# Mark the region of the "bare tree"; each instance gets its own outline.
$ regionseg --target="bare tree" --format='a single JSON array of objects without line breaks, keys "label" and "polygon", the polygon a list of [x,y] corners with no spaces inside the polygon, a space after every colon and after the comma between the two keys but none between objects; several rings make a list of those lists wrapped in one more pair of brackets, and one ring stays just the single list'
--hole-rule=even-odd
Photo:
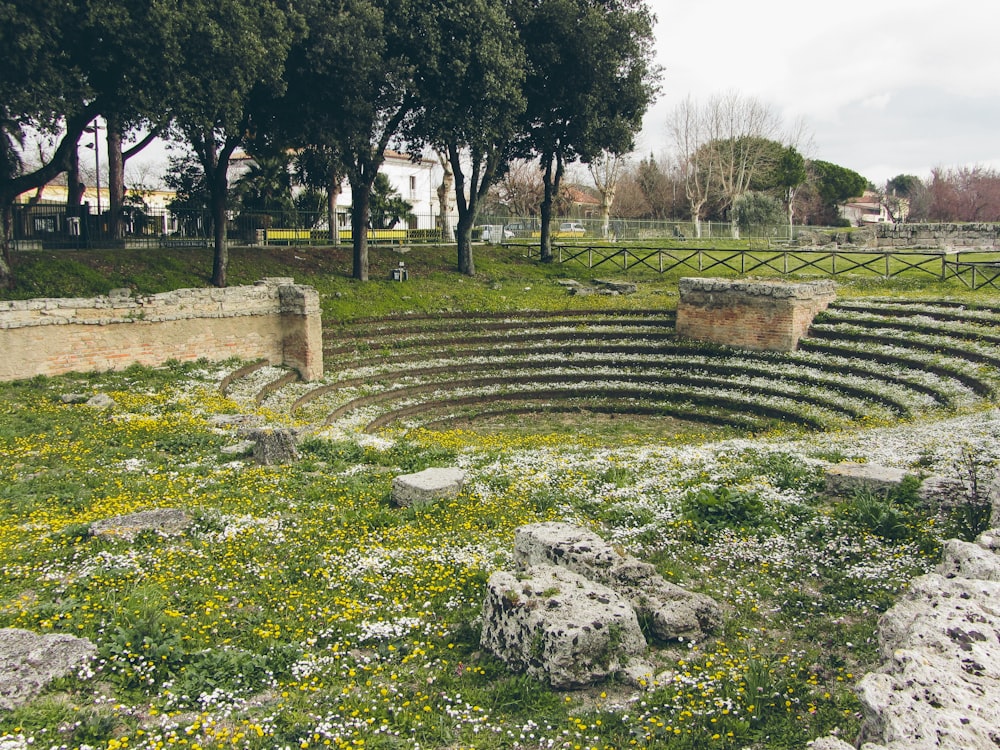
[{"label": "bare tree", "polygon": [[513,216],[524,217],[536,215],[542,198],[543,189],[541,177],[536,163],[532,161],[519,160],[511,163],[507,172],[497,186],[498,202],[507,207]]},{"label": "bare tree", "polygon": [[601,197],[601,215],[602,237],[607,240],[610,235],[610,218],[611,208],[615,200],[618,184],[624,170],[626,162],[622,155],[604,150],[599,155],[588,163],[588,170]]},{"label": "bare tree", "polygon": [[715,177],[716,160],[707,147],[709,142],[711,132],[705,111],[689,96],[675,108],[668,122],[668,127],[676,150],[682,180],[696,236],[700,238],[702,233],[701,224],[702,213],[709,198]]},{"label": "bare tree", "polygon": [[[753,97],[744,97],[733,91],[711,98],[707,107],[707,118],[710,158],[715,160],[716,166],[714,173],[718,180],[726,209],[732,209],[736,200],[749,191],[753,180],[764,170],[775,166],[770,161],[774,152],[768,146],[780,137],[780,120],[772,108]],[[733,238],[739,237],[739,225],[733,216],[732,226]]]}]

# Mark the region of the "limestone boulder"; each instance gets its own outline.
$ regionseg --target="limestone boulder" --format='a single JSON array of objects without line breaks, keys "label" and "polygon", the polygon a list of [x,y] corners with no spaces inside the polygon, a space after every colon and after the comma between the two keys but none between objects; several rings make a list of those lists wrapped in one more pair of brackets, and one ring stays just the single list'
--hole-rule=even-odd
[{"label": "limestone boulder", "polygon": [[810,750],[855,750],[854,746],[836,737],[828,736],[811,741],[806,747]]},{"label": "limestone boulder", "polygon": [[954,540],[948,542],[938,571],[914,579],[906,593],[880,620],[878,636],[883,663],[879,671],[865,675],[856,687],[864,710],[861,740],[880,743],[889,750],[993,748],[1000,745],[1000,648],[1000,582],[997,578],[995,533],[983,534],[975,545]]},{"label": "limestone boulder", "polygon": [[393,503],[400,507],[422,507],[443,499],[455,498],[461,492],[466,480],[466,472],[457,468],[429,468],[420,472],[398,476],[393,479],[391,487],[391,496]]},{"label": "limestone boulder", "polygon": [[859,491],[885,492],[897,488],[909,473],[901,469],[871,464],[855,463],[848,462],[829,466],[826,471],[825,480],[826,494],[835,497],[849,497]]},{"label": "limestone boulder", "polygon": [[8,711],[25,704],[54,679],[66,676],[83,667],[98,653],[95,645],[88,640],[64,634],[49,634],[43,635],[22,629],[9,628],[0,630],[0,711]]},{"label": "limestone boulder", "polygon": [[721,626],[722,616],[720,606],[710,597],[689,591],[664,579],[653,566],[621,553],[595,533],[582,527],[560,522],[545,522],[521,527],[515,531],[514,563],[522,567],[543,563],[561,566],[608,586],[629,601],[640,619],[648,623],[652,634],[662,640],[699,639]]},{"label": "limestone boulder", "polygon": [[264,427],[260,428],[249,428],[240,430],[239,435],[253,443],[252,451],[254,460],[261,465],[279,465],[293,462],[299,460],[299,455],[297,446],[298,436],[294,430],[283,428]]},{"label": "limestone boulder", "polygon": [[1000,746],[1000,726],[996,723],[998,704],[996,681],[956,672],[951,659],[921,651],[899,650],[893,657],[892,673],[871,673],[864,676],[856,688],[865,713],[861,736],[865,740],[874,740],[889,750],[966,750]]},{"label": "limestone boulder", "polygon": [[652,635],[662,640],[700,640],[707,634],[717,631],[722,626],[722,612],[717,602],[710,597],[689,591],[666,580],[658,574],[652,565],[627,557],[623,562],[613,568],[609,586],[628,599],[639,617],[647,623]]},{"label": "limestone boulder", "polygon": [[640,659],[648,647],[639,627],[635,612],[626,600],[609,588],[565,568],[545,564],[530,566],[521,572],[498,571],[489,578],[484,606],[481,644],[515,671],[524,672],[559,689],[580,687],[600,682],[622,671],[631,659]]},{"label": "limestone boulder", "polygon": [[183,510],[170,508],[158,508],[114,517],[97,521],[90,525],[90,532],[95,536],[119,538],[131,541],[139,534],[145,531],[151,531],[166,536],[172,536],[182,533],[192,522],[190,517]]},{"label": "limestone boulder", "polygon": [[943,545],[942,554],[942,560],[937,569],[938,573],[948,578],[964,578],[994,581],[1000,582],[1000,556],[992,549],[981,544],[984,536],[980,536],[980,543],[971,543],[956,539],[947,540]]}]

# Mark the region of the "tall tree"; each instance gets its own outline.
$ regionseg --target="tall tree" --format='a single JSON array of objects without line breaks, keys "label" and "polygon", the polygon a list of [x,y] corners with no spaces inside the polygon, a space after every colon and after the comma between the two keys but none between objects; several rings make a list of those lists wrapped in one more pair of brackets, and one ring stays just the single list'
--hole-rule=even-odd
[{"label": "tall tree", "polygon": [[[753,97],[744,97],[732,91],[712,98],[708,103],[707,120],[711,157],[716,160],[715,176],[718,180],[726,209],[730,209],[738,198],[749,190],[760,173],[773,167],[774,150],[769,147],[779,130],[779,120],[773,109]],[[739,224],[734,217],[732,223],[733,236],[738,237]]]},{"label": "tall tree", "polygon": [[409,139],[413,144],[427,143],[446,155],[454,181],[456,206],[458,210],[457,242],[459,271],[469,276],[475,273],[472,245],[472,230],[481,205],[489,190],[506,172],[514,152],[513,143],[523,124],[521,117],[526,103],[522,92],[526,61],[516,29],[507,13],[505,0],[433,0],[434,23],[423,40],[423,58],[419,85],[420,113],[409,132]]},{"label": "tall tree", "polygon": [[422,38],[433,25],[426,0],[297,0],[297,5],[305,18],[306,33],[292,49],[289,58],[288,87],[275,126],[287,143],[294,146],[327,148],[338,156],[352,192],[353,277],[359,280],[368,280],[368,234],[371,190],[390,143],[402,146],[400,136],[404,123],[413,116],[418,103],[416,88],[417,56],[422,48]]},{"label": "tall tree", "polygon": [[344,178],[343,162],[334,146],[328,144],[308,145],[299,151],[295,159],[295,169],[300,183],[310,190],[322,191],[325,195],[326,220],[331,244],[340,245],[337,204]]},{"label": "tall tree", "polygon": [[160,23],[165,7],[142,0],[118,0],[110,3],[93,1],[80,4],[86,8],[81,19],[85,27],[80,31],[87,42],[89,82],[102,101],[101,111],[106,127],[109,207],[109,232],[114,239],[122,237],[122,210],[125,197],[124,173],[126,161],[151,143],[166,118],[167,100],[162,94],[167,81],[163,78],[166,68],[150,50],[159,49],[164,28]]},{"label": "tall tree", "polygon": [[641,119],[657,90],[658,71],[652,63],[652,15],[643,0],[515,0],[512,5],[514,18],[520,30],[528,59],[528,74],[525,86],[527,98],[525,147],[540,158],[544,190],[541,206],[541,260],[552,261],[551,222],[553,207],[567,165],[577,159],[590,160],[604,149],[621,154],[632,149],[634,135],[641,125]]},{"label": "tall tree", "polygon": [[688,96],[675,108],[668,121],[668,126],[679,160],[681,176],[690,212],[690,219],[694,226],[696,238],[702,236],[701,222],[704,210],[716,181],[716,160],[708,146],[711,132],[705,111],[692,97]]},{"label": "tall tree", "polygon": [[299,30],[298,17],[279,0],[177,0],[171,12],[160,20],[164,32],[164,53],[169,73],[169,85],[165,94],[171,102],[174,135],[188,143],[200,162],[209,189],[214,232],[213,285],[226,286],[228,259],[226,228],[229,186],[228,171],[232,154],[251,137],[258,124],[269,121],[268,103],[272,103],[284,86],[284,66],[289,48]]},{"label": "tall tree", "polygon": [[623,156],[609,151],[604,151],[588,163],[588,170],[601,197],[601,216],[602,238],[607,239],[611,236],[610,225],[611,208],[614,203],[619,181],[624,171],[626,163]]},{"label": "tall tree", "polygon": [[781,150],[774,172],[774,181],[776,186],[781,192],[781,197],[784,204],[789,226],[789,237],[791,239],[794,225],[795,201],[798,190],[808,180],[808,174],[804,157],[792,145]]},{"label": "tall tree", "polygon": [[[0,256],[0,285],[13,285],[10,250],[13,221],[13,203],[18,194],[41,187],[66,170],[83,130],[101,109],[88,78],[87,41],[84,37],[85,22],[82,4],[66,0],[0,0],[0,57],[4,65],[0,77],[0,209],[3,215],[2,252]],[[54,136],[57,142],[47,161],[28,169],[19,152],[28,128]]]},{"label": "tall tree", "polygon": [[839,205],[848,199],[862,194],[868,183],[864,177],[850,169],[832,163],[819,160],[812,160],[807,165],[821,204],[820,216],[815,217],[821,223],[831,226],[840,223]]}]

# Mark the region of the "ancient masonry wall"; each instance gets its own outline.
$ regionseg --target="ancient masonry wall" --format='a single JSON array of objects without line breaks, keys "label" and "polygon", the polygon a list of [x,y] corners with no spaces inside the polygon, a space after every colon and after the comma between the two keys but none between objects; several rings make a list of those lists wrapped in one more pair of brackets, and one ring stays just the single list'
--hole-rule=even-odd
[{"label": "ancient masonry wall", "polygon": [[881,224],[875,226],[875,245],[880,248],[921,248],[962,250],[967,249],[997,249],[1000,235],[1000,224],[988,223],[978,223],[958,224],[950,223],[928,224],[902,224]]},{"label": "ancient masonry wall", "polygon": [[295,368],[306,381],[323,376],[321,319],[318,293],[311,287],[294,284],[292,278],[268,278],[249,286],[220,289],[187,289],[133,298],[127,290],[113,291],[109,296],[85,299],[40,299],[0,302],[0,381],[73,372],[120,370],[132,364],[157,365],[169,360],[191,361],[203,358],[214,361],[231,358],[266,359],[272,364]]},{"label": "ancient masonry wall", "polygon": [[749,349],[764,350],[793,351],[810,326],[815,315],[826,308],[835,298],[835,283],[829,280],[795,283],[767,280],[735,280],[700,278],[682,278],[679,283],[680,300],[678,305],[676,329],[679,337]]}]

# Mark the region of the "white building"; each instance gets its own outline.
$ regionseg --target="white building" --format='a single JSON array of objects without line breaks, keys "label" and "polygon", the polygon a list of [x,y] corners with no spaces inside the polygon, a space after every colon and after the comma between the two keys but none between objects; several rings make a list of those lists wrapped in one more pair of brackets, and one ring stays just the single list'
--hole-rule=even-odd
[{"label": "white building", "polygon": [[[379,171],[387,177],[392,188],[406,201],[411,205],[413,217],[406,228],[413,229],[433,229],[439,227],[440,213],[440,205],[437,192],[443,178],[443,169],[437,158],[424,157],[414,160],[407,155],[388,150]],[[338,217],[342,228],[350,228],[349,210],[352,204],[352,192],[349,184],[345,179],[338,201]],[[457,215],[453,215],[452,226],[457,222]],[[452,213],[454,203],[452,198]]]}]

